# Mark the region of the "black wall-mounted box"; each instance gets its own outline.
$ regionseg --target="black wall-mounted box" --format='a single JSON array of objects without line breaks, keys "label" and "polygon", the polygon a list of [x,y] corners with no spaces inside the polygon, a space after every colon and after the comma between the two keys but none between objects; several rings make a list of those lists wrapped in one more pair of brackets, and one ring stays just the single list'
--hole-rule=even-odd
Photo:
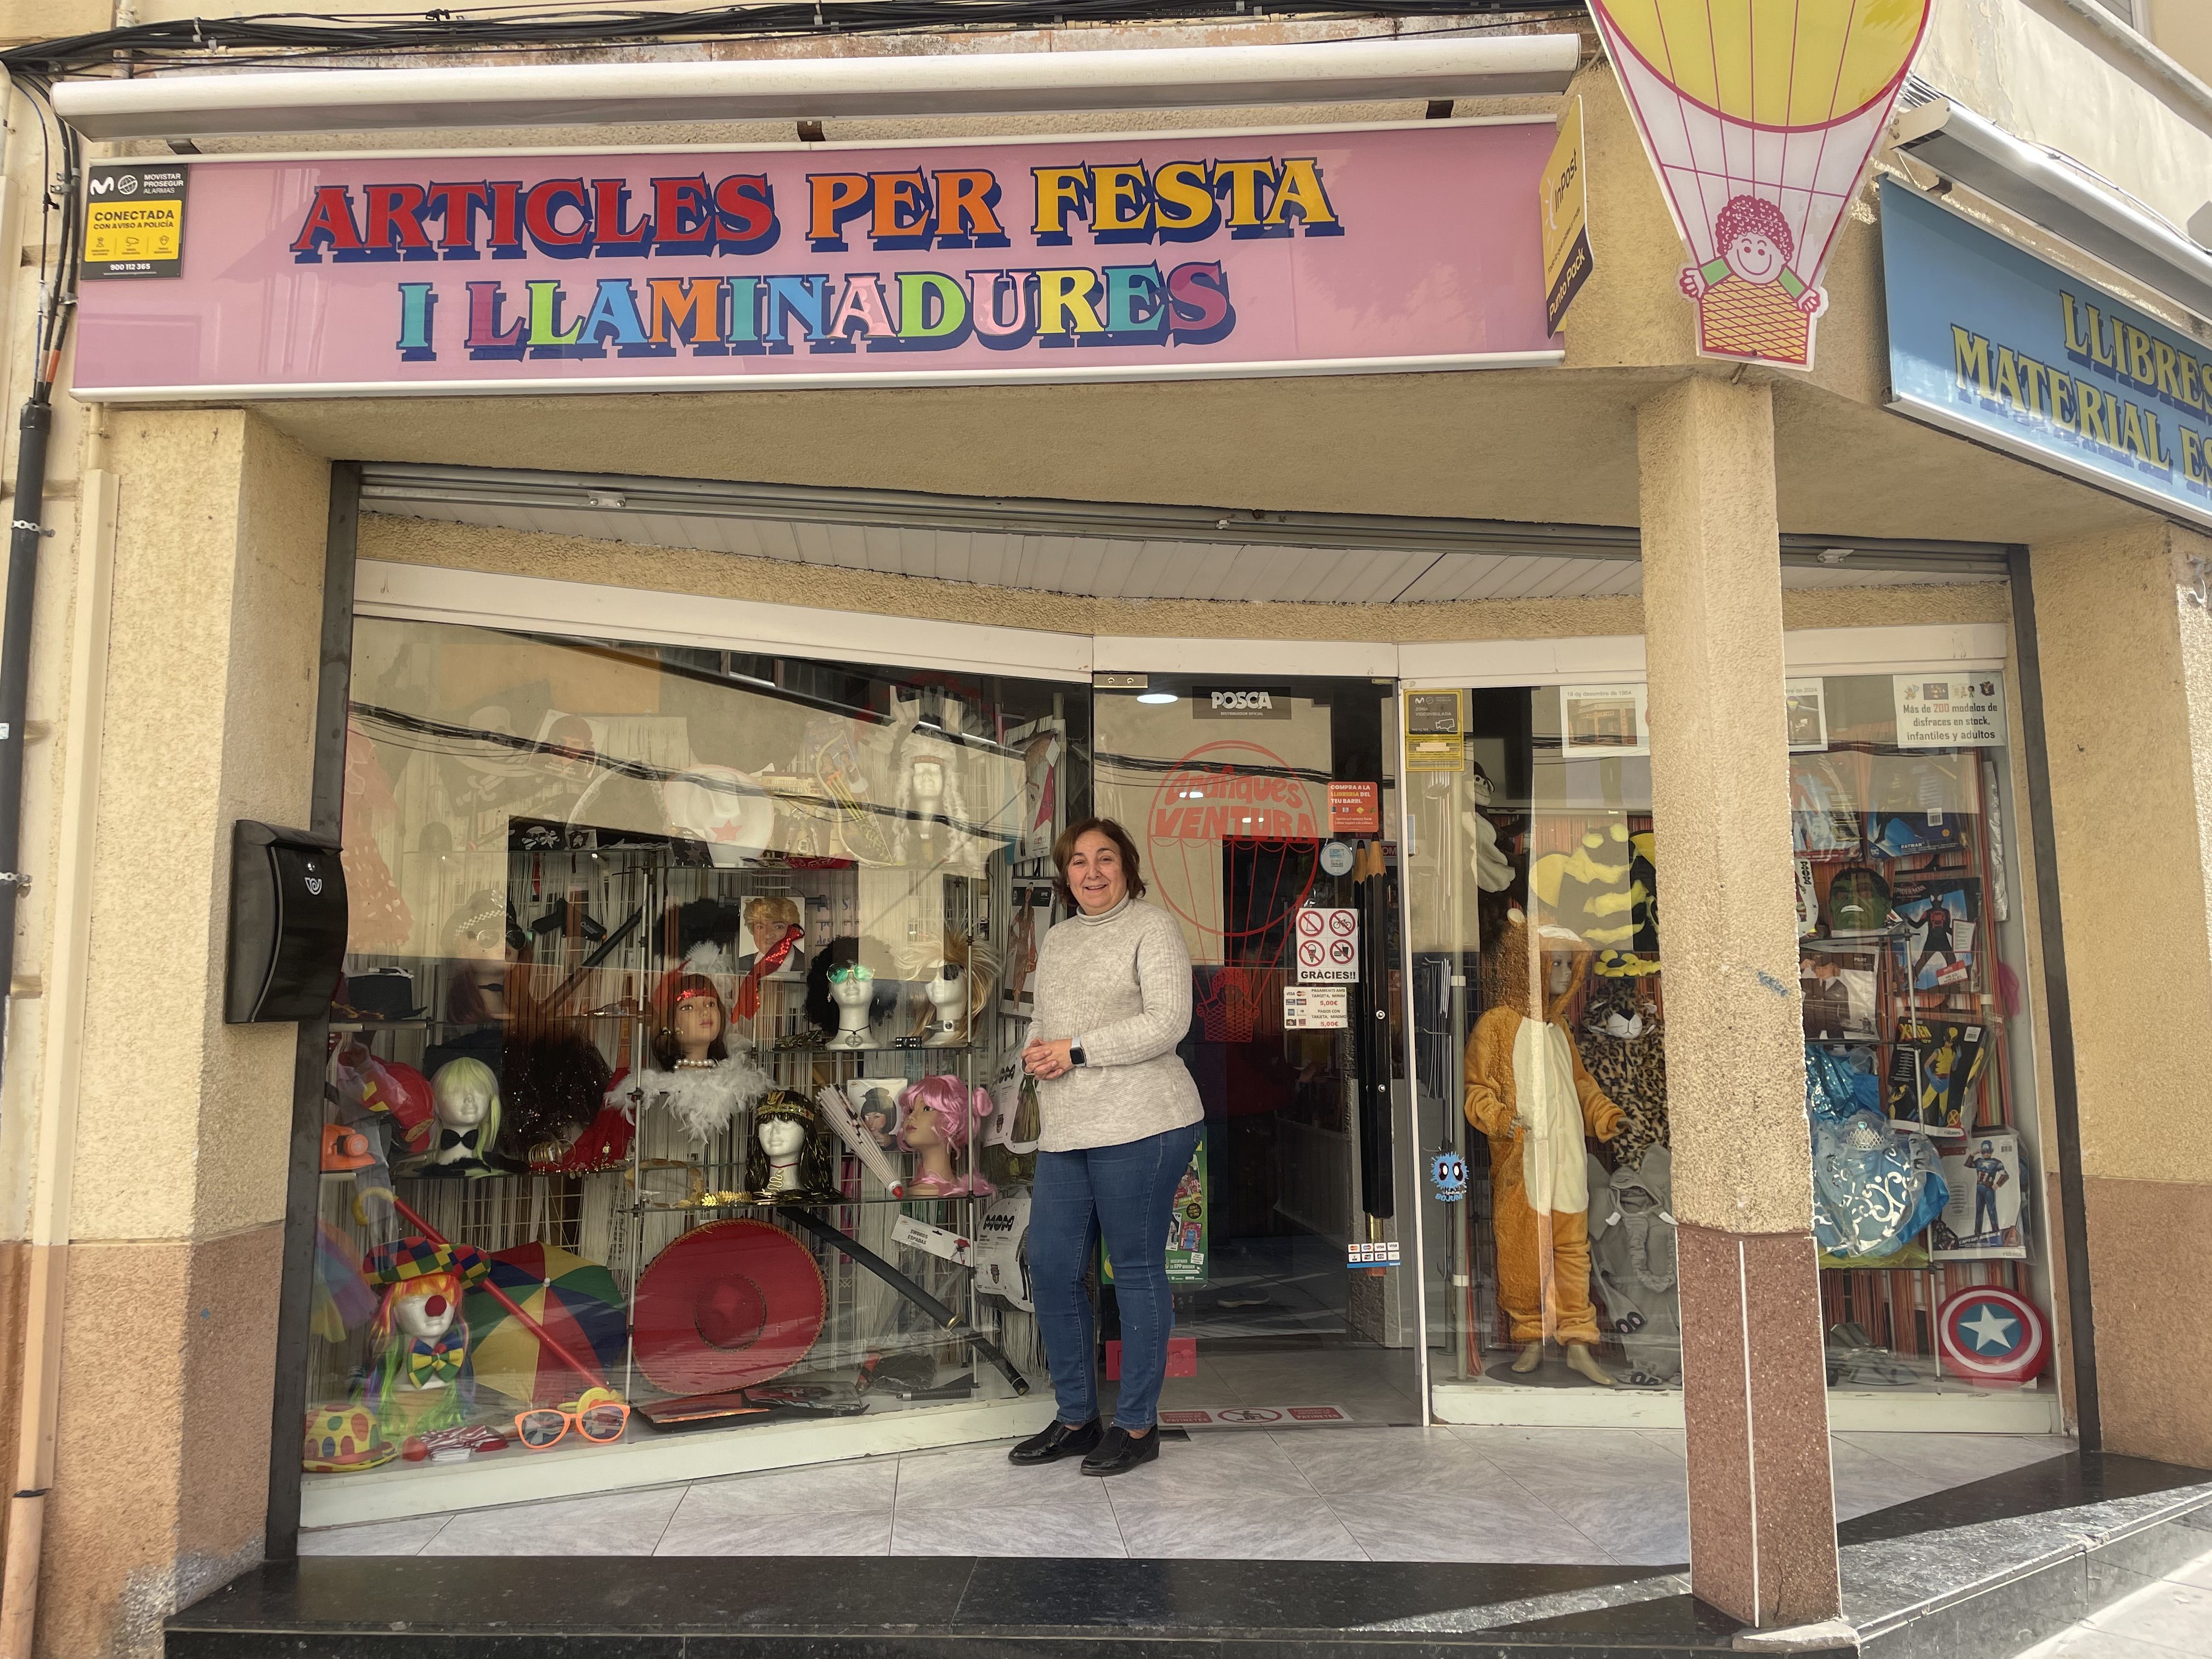
[{"label": "black wall-mounted box", "polygon": [[345,951],[348,926],[347,892],[336,839],[241,819],[234,823],[226,1022],[234,1024],[313,1019],[325,1013],[335,994]]}]

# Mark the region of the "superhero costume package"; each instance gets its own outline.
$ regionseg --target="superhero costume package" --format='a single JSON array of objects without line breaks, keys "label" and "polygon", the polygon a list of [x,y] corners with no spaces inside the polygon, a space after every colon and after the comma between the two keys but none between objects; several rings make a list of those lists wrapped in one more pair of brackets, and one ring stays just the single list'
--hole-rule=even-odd
[{"label": "superhero costume package", "polygon": [[1978,1022],[1928,1019],[1909,1016],[1899,1020],[1884,1094],[1888,1116],[1899,1128],[1917,1128],[1931,1136],[1947,1138],[1967,1135],[1978,1116],[1978,1095],[1987,1057],[1987,1027]]},{"label": "superhero costume package", "polygon": [[2024,1259],[2027,1254],[2026,1237],[2027,1187],[2017,1132],[1993,1128],[1945,1148],[1942,1164],[1950,1196],[1932,1229],[1932,1254],[1936,1260]]},{"label": "superhero costume package", "polygon": [[1944,876],[1941,878],[1897,881],[1891,893],[1891,922],[1905,982],[1917,992],[1960,991],[1972,987],[1980,916],[1981,883],[1976,878]]}]

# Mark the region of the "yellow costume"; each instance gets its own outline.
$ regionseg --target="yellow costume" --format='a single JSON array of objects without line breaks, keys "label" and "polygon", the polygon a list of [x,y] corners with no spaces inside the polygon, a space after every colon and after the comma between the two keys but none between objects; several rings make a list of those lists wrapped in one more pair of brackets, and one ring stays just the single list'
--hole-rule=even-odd
[{"label": "yellow costume", "polygon": [[1595,1345],[1599,1339],[1591,1297],[1584,1134],[1608,1141],[1619,1133],[1626,1115],[1592,1080],[1565,1027],[1541,1018],[1525,922],[1510,921],[1484,956],[1481,978],[1491,1003],[1470,1034],[1466,1056],[1465,1115],[1490,1142],[1493,1223],[1498,1261],[1499,1300],[1516,1344],[1550,1336],[1564,1344]]}]

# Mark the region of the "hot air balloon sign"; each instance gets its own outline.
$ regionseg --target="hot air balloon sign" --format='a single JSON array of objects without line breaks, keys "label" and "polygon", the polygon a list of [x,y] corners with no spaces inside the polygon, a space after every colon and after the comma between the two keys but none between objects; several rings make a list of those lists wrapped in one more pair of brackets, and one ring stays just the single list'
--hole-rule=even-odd
[{"label": "hot air balloon sign", "polygon": [[1692,263],[1681,270],[1680,289],[1698,307],[1701,356],[1810,369],[1816,322],[1828,305],[1821,281],[1831,250],[1925,30],[1932,0],[1590,0],[1590,9]]}]

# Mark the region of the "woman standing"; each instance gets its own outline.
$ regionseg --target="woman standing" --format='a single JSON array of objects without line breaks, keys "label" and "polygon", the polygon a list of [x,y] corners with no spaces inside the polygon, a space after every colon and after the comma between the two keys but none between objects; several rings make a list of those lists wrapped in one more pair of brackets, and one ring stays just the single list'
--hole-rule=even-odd
[{"label": "woman standing", "polygon": [[[1057,1421],[1011,1450],[1012,1462],[1027,1466],[1083,1454],[1083,1474],[1115,1476],[1158,1456],[1156,1417],[1174,1310],[1164,1261],[1174,1194],[1196,1148],[1203,1112],[1196,1086],[1176,1052],[1192,1019],[1191,964],[1179,924],[1162,909],[1137,902],[1145,890],[1136,847],[1114,820],[1090,818],[1067,828],[1053,848],[1060,893],[1079,913],[1052,928],[1036,956],[1032,1034],[1023,1063],[1038,1082],[1041,1134],[1028,1237],[1034,1302],[1058,1405]],[[1102,1233],[1113,1268],[1121,1324],[1122,1367],[1114,1425],[1101,1432],[1092,1363],[1096,1333],[1085,1279]]]}]

